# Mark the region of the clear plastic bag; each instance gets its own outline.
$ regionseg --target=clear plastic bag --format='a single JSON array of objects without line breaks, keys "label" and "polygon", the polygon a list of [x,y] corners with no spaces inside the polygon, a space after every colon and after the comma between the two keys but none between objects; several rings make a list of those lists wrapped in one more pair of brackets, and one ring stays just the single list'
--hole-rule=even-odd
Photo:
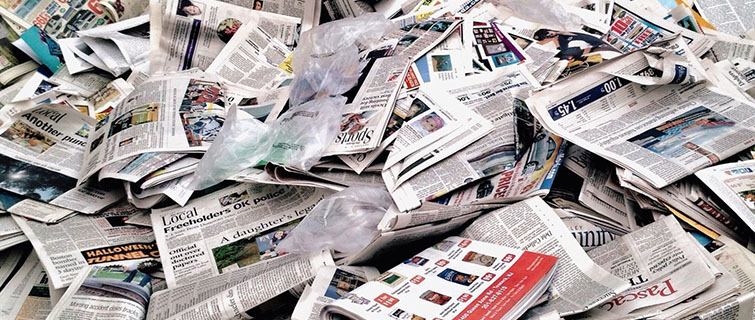
[{"label": "clear plastic bag", "polygon": [[513,12],[517,17],[540,24],[548,26],[559,27],[564,30],[580,30],[583,23],[581,18],[575,14],[568,12],[561,3],[555,0],[494,0],[493,3],[506,8]]},{"label": "clear plastic bag", "polygon": [[276,131],[270,154],[265,158],[268,161],[296,168],[307,171],[318,161],[325,150],[335,139],[340,130],[341,109],[345,104],[347,99],[341,96],[315,99],[298,106],[284,113],[273,125]]},{"label": "clear plastic bag", "polygon": [[278,246],[279,251],[294,253],[307,253],[327,249],[332,249],[347,254],[358,252],[367,246],[378,231],[377,227],[386,212],[392,204],[392,198],[385,188],[361,187],[351,187],[327,197],[318,204]]},{"label": "clear plastic bag", "polygon": [[196,190],[208,188],[239,172],[260,162],[269,152],[272,144],[274,129],[233,106],[229,111],[223,126],[210,147],[201,160],[195,172],[190,188]]},{"label": "clear plastic bag", "polygon": [[290,97],[290,105],[296,106],[309,100],[331,95],[339,95],[347,91],[356,85],[361,71],[359,61],[359,46],[366,46],[379,39],[390,29],[393,24],[378,13],[372,13],[353,18],[342,19],[318,26],[302,34],[293,56],[292,65],[295,76],[292,86]]}]

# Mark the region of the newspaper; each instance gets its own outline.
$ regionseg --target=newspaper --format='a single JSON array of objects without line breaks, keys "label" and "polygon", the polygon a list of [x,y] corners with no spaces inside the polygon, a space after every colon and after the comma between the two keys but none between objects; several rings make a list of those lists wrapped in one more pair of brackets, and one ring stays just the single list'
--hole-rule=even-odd
[{"label": "newspaper", "polygon": [[121,319],[144,319],[146,315],[150,297],[155,286],[150,275],[139,269],[140,265],[139,261],[128,261],[127,263],[115,264],[110,264],[106,266],[88,266],[80,271],[60,300],[54,305],[49,315],[49,319],[100,319],[117,317]]},{"label": "newspaper", "polygon": [[25,54],[15,47],[10,44],[19,39],[19,36],[5,20],[0,15],[0,55],[2,62],[0,65],[0,83],[4,86],[9,84],[14,80],[36,69],[39,65],[31,59]]},{"label": "newspaper", "polygon": [[157,23],[151,23],[151,36],[159,35],[158,48],[151,44],[150,63],[152,72],[159,71],[174,71],[185,70],[196,67],[203,70],[207,69],[229,41],[244,23],[256,23],[269,34],[280,39],[287,45],[295,39],[296,26],[299,22],[293,21],[288,17],[253,10],[247,7],[243,7],[211,0],[168,0],[167,5],[162,17],[161,30],[155,30]]},{"label": "newspaper", "polygon": [[755,293],[749,292],[742,295],[728,300],[707,310],[705,310],[695,315],[694,319],[707,320],[721,319],[744,320],[749,320],[753,318],[753,313],[751,309],[754,304],[753,299],[755,299]]},{"label": "newspaper", "polygon": [[603,245],[617,238],[617,235],[584,219],[569,211],[562,209],[554,209],[558,216],[581,246],[586,252]]},{"label": "newspaper", "polygon": [[341,267],[329,266],[319,268],[313,283],[304,290],[291,316],[291,320],[318,320],[321,310],[328,304],[338,299],[344,298],[353,290],[365,283],[374,280],[380,275],[377,269],[370,267],[359,267],[345,266]]},{"label": "newspaper", "polygon": [[52,308],[52,303],[50,297],[50,289],[48,285],[49,280],[39,260],[34,252],[31,252],[20,267],[13,278],[5,285],[0,293],[0,316],[6,319],[18,319],[41,320],[46,319]]},{"label": "newspaper", "polygon": [[755,16],[751,13],[755,12],[753,4],[745,1],[737,1],[737,0],[722,2],[711,0],[695,0],[696,8],[704,19],[716,26],[717,30],[737,36],[743,34],[747,31],[755,27]]},{"label": "newspaper", "polygon": [[58,289],[70,285],[80,271],[89,265],[107,265],[120,262],[125,263],[134,260],[159,259],[159,253],[154,239],[154,235],[151,229],[124,224],[127,218],[139,210],[130,205],[122,204],[95,215],[76,215],[57,224],[49,224],[28,220],[14,215],[14,218],[31,242],[54,288]]},{"label": "newspaper", "polygon": [[693,243],[673,216],[667,216],[662,219],[641,229],[588,252],[589,257],[616,276],[628,281],[631,287],[597,308],[587,313],[596,318],[637,317],[651,315],[676,304],[710,287],[716,280],[714,273],[707,265],[702,255],[693,247],[698,244]]},{"label": "newspaper", "polygon": [[208,276],[224,273],[285,254],[276,250],[277,245],[316,204],[333,191],[304,187],[251,184],[239,184],[192,200],[183,207],[176,206],[160,209],[153,209],[151,217],[157,243],[166,253],[162,259],[168,287],[173,288]]},{"label": "newspaper", "polygon": [[623,53],[630,52],[647,47],[654,42],[660,39],[667,39],[679,33],[681,38],[688,45],[690,50],[697,56],[701,56],[713,46],[713,41],[699,34],[668,21],[661,18],[629,0],[614,0],[610,31],[602,38]]},{"label": "newspaper", "polygon": [[208,72],[215,73],[224,80],[246,89],[259,90],[270,90],[276,88],[292,76],[283,69],[283,63],[291,55],[291,51],[282,42],[268,34],[263,28],[254,21],[250,21],[243,24],[237,31],[238,36],[232,38],[207,69]]},{"label": "newspaper", "polygon": [[3,255],[0,259],[0,284],[4,284],[14,273],[15,270],[21,262],[21,260],[25,258],[26,252],[28,251],[28,247],[19,246],[17,247],[3,251]]},{"label": "newspaper", "polygon": [[[516,161],[515,148],[514,91],[525,90],[537,84],[522,67],[498,73],[478,75],[458,80],[447,81],[437,85],[430,84],[423,86],[423,90],[432,93],[446,93],[493,124],[494,130],[482,138],[467,145],[460,151],[445,150],[436,157],[446,158],[430,168],[419,173],[399,186],[393,193],[394,198],[405,199],[397,202],[400,209],[405,210],[419,206],[422,199],[439,197],[466,184],[513,167]],[[547,158],[547,151],[539,156]]]},{"label": "newspaper", "polygon": [[84,1],[25,0],[11,1],[3,0],[0,4],[0,15],[25,28],[30,28],[33,24],[55,38],[66,38],[75,36],[76,31],[90,29],[105,24],[135,17],[143,14],[149,5],[149,1],[143,0],[120,1],[116,0]]},{"label": "newspaper", "polygon": [[387,157],[383,174],[387,187],[392,190],[421,171],[450,155],[464,148],[493,130],[493,126],[490,121],[459,101],[455,101],[452,96],[442,91],[433,92],[432,97],[423,89],[419,89],[411,105],[425,106],[413,119],[404,122],[395,134],[395,138]]},{"label": "newspaper", "polygon": [[268,91],[252,90],[248,90],[241,88],[234,88],[229,92],[227,98],[230,105],[236,104],[239,109],[246,112],[262,122],[266,123],[270,123],[276,120],[281,113],[288,102],[290,87],[283,85],[274,89]]},{"label": "newspaper", "polygon": [[546,134],[546,136],[533,144],[524,157],[517,161],[515,166],[491,177],[483,179],[475,183],[452,192],[438,198],[428,197],[432,201],[453,206],[469,204],[497,204],[513,202],[535,196],[542,197],[546,196],[549,191],[562,160],[566,141],[552,134]]},{"label": "newspaper", "polygon": [[[537,308],[544,313],[555,309],[562,316],[581,312],[602,305],[618,294],[630,287],[626,281],[611,274],[591,260],[550,207],[541,198],[530,198],[494,212],[478,219],[463,231],[460,236],[524,250],[531,250],[556,256],[559,260],[554,280],[549,289],[551,295],[556,298]],[[592,290],[584,290],[575,288],[589,288]]]},{"label": "newspaper", "polygon": [[[564,81],[527,99],[527,104],[540,106],[532,110],[544,126],[552,132],[605,158],[631,171],[650,183],[654,188],[661,188],[750,146],[755,140],[755,133],[743,125],[749,120],[748,113],[732,113],[738,110],[750,110],[755,104],[738,101],[711,91],[705,82],[682,83],[699,68],[668,61],[681,57],[665,55],[660,59],[662,66],[655,67],[648,64],[649,52],[636,52],[617,60],[618,62],[600,66],[578,79]],[[588,85],[577,91],[568,89],[575,81]],[[643,85],[633,81],[647,81]],[[673,84],[656,85],[669,82]]]},{"label": "newspaper", "polygon": [[155,77],[143,83],[130,94],[123,103],[116,106],[106,115],[109,119],[106,124],[94,132],[90,138],[84,161],[84,172],[79,183],[107,165],[130,157],[148,152],[202,152],[207,150],[225,121],[225,112],[226,104],[224,88],[211,78],[206,78],[201,74],[178,74],[165,77]]},{"label": "newspaper", "polygon": [[317,273],[318,268],[334,264],[329,252],[323,251],[309,256],[289,255],[225,273],[213,276],[206,275],[197,281],[178,287],[160,291],[154,294],[151,298],[146,320],[155,320],[194,319],[202,315],[222,319],[238,319],[249,318],[244,312],[284,292],[313,278]]},{"label": "newspaper", "polygon": [[357,86],[346,93],[348,100],[342,111],[341,131],[334,142],[326,149],[325,155],[338,154],[344,162],[359,173],[371,164],[377,156],[368,160],[363,153],[379,146],[382,140],[401,86],[411,63],[426,53],[454,32],[460,22],[451,20],[430,20],[403,26],[396,25],[394,30],[385,35],[378,46],[362,54],[366,61]]},{"label": "newspaper", "polygon": [[90,182],[77,187],[76,180],[81,178],[83,157],[87,146],[87,139],[94,126],[94,119],[81,114],[78,110],[56,105],[43,105],[15,114],[11,119],[0,126],[0,144],[4,151],[0,157],[0,161],[3,165],[2,173],[4,178],[0,184],[0,188],[39,201],[86,213],[93,213],[117,201],[122,195],[121,191],[116,189],[108,189]]},{"label": "newspaper", "polygon": [[[143,15],[131,19],[125,20],[112,24],[78,32],[78,34],[83,42],[89,45],[112,71],[114,59],[122,58],[126,63],[126,67],[130,68],[147,61],[149,57],[149,15]],[[98,49],[91,43],[110,43],[111,41],[119,51],[116,54],[106,55],[107,52]],[[116,56],[120,53],[120,57]]]},{"label": "newspaper", "polygon": [[385,272],[378,279],[369,282],[323,308],[320,319],[338,319],[335,315],[355,319],[397,318],[396,319],[444,317],[456,319],[516,319],[544,293],[556,270],[556,257],[458,237],[449,237]]},{"label": "newspaper", "polygon": [[752,217],[755,212],[755,184],[752,183],[752,177],[755,176],[755,160],[749,161],[723,164],[707,168],[696,172],[695,175],[704,183],[752,230],[755,230],[755,219]]}]

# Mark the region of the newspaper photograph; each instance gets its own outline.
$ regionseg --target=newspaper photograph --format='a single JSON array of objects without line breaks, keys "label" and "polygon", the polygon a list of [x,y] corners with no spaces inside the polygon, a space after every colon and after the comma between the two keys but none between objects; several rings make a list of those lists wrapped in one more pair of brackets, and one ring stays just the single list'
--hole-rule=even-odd
[{"label": "newspaper photograph", "polygon": [[162,259],[168,287],[172,288],[211,275],[217,275],[287,254],[277,251],[277,246],[308,212],[327,195],[332,194],[329,190],[304,187],[252,184],[238,184],[190,201],[183,207],[177,206],[152,210],[151,219],[158,245],[168,251]]},{"label": "newspaper photograph", "polygon": [[154,260],[159,261],[160,257],[155,241],[154,235],[151,229],[125,224],[125,219],[139,211],[129,204],[122,204],[95,215],[86,215],[78,214],[56,224],[47,224],[26,219],[16,216],[14,218],[31,242],[49,278],[53,288],[59,289],[70,285],[82,269],[88,266],[97,265],[106,265],[116,263],[129,263],[135,261]]}]

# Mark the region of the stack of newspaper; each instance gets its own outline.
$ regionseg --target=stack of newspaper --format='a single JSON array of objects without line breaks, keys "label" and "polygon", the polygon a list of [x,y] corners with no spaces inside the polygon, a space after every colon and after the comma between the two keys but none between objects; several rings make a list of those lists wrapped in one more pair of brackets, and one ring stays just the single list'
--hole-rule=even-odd
[{"label": "stack of newspaper", "polygon": [[[755,21],[752,1],[674,0],[419,0],[0,0],[0,318],[5,319],[531,319],[755,319]],[[353,203],[353,190],[369,190],[376,195]],[[294,238],[311,247],[291,249]]]}]

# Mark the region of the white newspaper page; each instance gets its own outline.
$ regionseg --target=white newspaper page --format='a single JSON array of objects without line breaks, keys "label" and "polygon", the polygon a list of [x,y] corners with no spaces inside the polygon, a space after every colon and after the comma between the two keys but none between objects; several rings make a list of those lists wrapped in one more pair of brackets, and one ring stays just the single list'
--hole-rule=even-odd
[{"label": "white newspaper page", "polygon": [[[648,64],[647,52],[635,52],[612,63],[599,66],[581,77],[567,80],[540,92],[527,99],[527,106],[539,106],[530,109],[550,131],[631,171],[657,188],[661,188],[748,147],[755,143],[755,134],[750,125],[755,104],[738,101],[710,90],[704,81],[680,84],[698,69],[691,65],[685,66],[683,62],[671,62],[679,56],[663,55],[659,61],[663,64],[655,67]],[[652,82],[672,84],[654,86]],[[626,78],[644,83],[632,82]],[[576,91],[572,88],[582,88]]]},{"label": "white newspaper page", "polygon": [[247,6],[239,6],[212,0],[194,0],[190,1],[174,0],[169,0],[162,18],[162,28],[160,36],[158,49],[151,52],[151,65],[156,65],[151,70],[164,71],[176,71],[194,68],[207,69],[222,50],[244,23],[255,22],[269,34],[280,39],[286,45],[292,45],[295,38],[299,19],[253,10]]},{"label": "white newspaper page", "polygon": [[557,257],[458,237],[449,237],[385,272],[377,279],[365,284],[323,309],[321,319],[332,319],[334,313],[353,319],[403,319],[420,318],[429,319],[443,317],[447,319],[514,319],[521,315],[532,302],[543,294],[554,273]]},{"label": "white newspaper page", "polygon": [[383,174],[389,189],[393,189],[418,173],[483,137],[494,129],[490,121],[459,101],[454,100],[452,96],[443,91],[432,93],[420,89],[412,103],[427,106],[427,110],[419,114],[413,119],[404,123],[396,134],[396,138],[386,160]]},{"label": "white newspaper page", "polygon": [[186,285],[157,292],[151,298],[146,320],[160,320],[195,319],[207,317],[221,319],[248,319],[244,312],[284,292],[313,278],[320,267],[330,266],[334,264],[329,252],[323,251],[309,256],[289,255],[257,264],[248,268],[239,269],[223,274],[212,276],[207,275],[195,282],[191,282]]},{"label": "white newspaper page", "polygon": [[51,281],[54,288],[58,289],[68,286],[82,269],[89,265],[107,265],[115,263],[127,263],[132,260],[159,259],[159,254],[152,229],[125,224],[125,220],[139,210],[126,203],[107,210],[97,215],[76,215],[57,224],[46,224],[14,216],[16,221],[30,240]]},{"label": "white newspaper page", "polygon": [[254,21],[249,21],[241,26],[237,32],[238,36],[232,38],[207,69],[208,72],[214,73],[224,80],[248,90],[270,90],[276,88],[286,79],[290,79],[292,75],[282,69],[282,65],[292,52],[281,42],[267,33]]},{"label": "white newspaper page", "polygon": [[101,180],[109,178],[122,180],[132,182],[136,182],[143,178],[160,169],[177,161],[185,156],[185,154],[163,153],[149,152],[114,162],[101,169],[98,175],[98,179]]},{"label": "white newspaper page", "polygon": [[218,83],[209,79],[205,80],[201,76],[176,75],[167,77],[154,77],[141,85],[129,95],[126,100],[107,114],[109,120],[106,125],[95,131],[90,139],[86,151],[84,172],[80,178],[84,179],[90,177],[105,166],[130,157],[149,152],[202,152],[207,150],[225,121],[225,89]]},{"label": "white newspaper page", "polygon": [[172,288],[209,276],[224,273],[286,254],[277,250],[277,246],[311,209],[332,191],[307,187],[300,187],[254,184],[239,184],[190,201],[183,207],[174,206],[162,209],[153,209],[151,217],[157,243],[166,253],[162,259],[168,286]]},{"label": "white newspaper page", "polygon": [[699,244],[693,243],[672,214],[660,220],[598,248],[589,251],[588,255],[597,263],[608,270],[614,275],[627,281],[632,287],[588,313],[593,317],[602,319],[607,317],[612,318],[635,316],[652,315],[663,309],[674,305],[706,289],[716,281],[715,276],[707,266],[704,259],[694,246]]},{"label": "white newspaper page", "polygon": [[364,53],[366,65],[363,69],[357,87],[346,93],[348,100],[342,112],[341,131],[334,142],[324,153],[329,154],[353,154],[341,158],[359,172],[371,164],[372,158],[367,162],[364,154],[359,154],[376,148],[381,142],[390,117],[408,68],[412,62],[429,51],[455,31],[460,21],[448,20],[430,20],[420,23],[396,28],[383,37],[381,44],[369,51]]},{"label": "white newspaper page", "polygon": [[755,160],[718,165],[701,170],[694,174],[713,191],[751,230],[755,230]]},{"label": "white newspaper page", "polygon": [[755,4],[749,1],[741,0],[718,1],[714,0],[695,0],[695,7],[700,13],[702,17],[716,27],[717,30],[736,36],[742,35],[747,31],[755,27]]},{"label": "white newspaper page", "polygon": [[7,319],[17,319],[40,320],[46,319],[52,308],[48,284],[49,280],[43,268],[41,263],[34,252],[31,252],[15,275],[0,292],[0,317]]},{"label": "white newspaper page", "polygon": [[553,210],[541,198],[530,198],[490,213],[478,219],[462,232],[460,236],[501,245],[548,254],[558,257],[559,261],[554,279],[549,289],[556,298],[539,307],[537,313],[545,313],[556,309],[561,316],[582,312],[603,304],[621,292],[629,288],[627,281],[614,276],[591,260]]},{"label": "white newspaper page", "polygon": [[313,283],[304,290],[291,316],[291,320],[319,320],[321,310],[328,304],[338,299],[344,298],[350,292],[363,284],[375,279],[380,275],[377,269],[370,267],[363,267],[345,266],[341,267],[329,266],[319,268]]}]

